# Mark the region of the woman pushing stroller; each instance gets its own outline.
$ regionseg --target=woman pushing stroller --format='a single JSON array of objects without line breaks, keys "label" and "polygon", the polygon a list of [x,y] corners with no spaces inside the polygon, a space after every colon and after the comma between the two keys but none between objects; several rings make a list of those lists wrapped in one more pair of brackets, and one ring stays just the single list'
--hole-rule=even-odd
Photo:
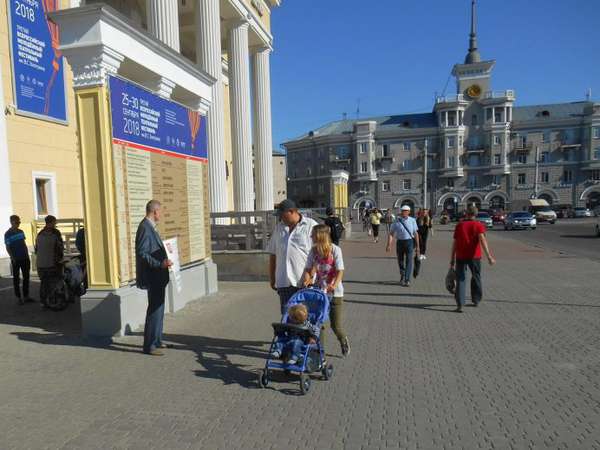
[{"label": "woman pushing stroller", "polygon": [[[330,320],[332,328],[341,346],[342,355],[347,356],[350,352],[349,340],[342,327],[343,289],[342,281],[344,270],[344,263],[341,248],[331,242],[330,231],[328,225],[316,225],[312,231],[313,246],[308,256],[306,267],[303,277],[303,283],[305,287],[313,285],[327,293],[330,299]],[[321,342],[324,346],[324,333],[321,333]]]}]

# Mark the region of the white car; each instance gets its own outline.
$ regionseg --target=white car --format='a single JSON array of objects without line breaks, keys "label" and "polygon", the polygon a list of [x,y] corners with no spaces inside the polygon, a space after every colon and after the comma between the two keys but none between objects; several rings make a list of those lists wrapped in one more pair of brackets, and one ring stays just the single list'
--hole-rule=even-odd
[{"label": "white car", "polygon": [[573,215],[576,218],[580,218],[591,217],[592,215],[591,211],[587,208],[583,207],[576,207],[578,208],[574,208]]}]

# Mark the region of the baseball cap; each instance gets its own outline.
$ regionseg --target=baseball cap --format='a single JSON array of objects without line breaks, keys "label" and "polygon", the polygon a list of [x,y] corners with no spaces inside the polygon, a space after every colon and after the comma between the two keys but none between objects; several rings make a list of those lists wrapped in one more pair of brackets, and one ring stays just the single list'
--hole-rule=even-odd
[{"label": "baseball cap", "polygon": [[292,209],[297,209],[295,202],[289,199],[284,199],[284,200],[280,202],[275,210],[274,215],[279,216],[285,212]]},{"label": "baseball cap", "polygon": [[404,205],[401,207],[401,211],[411,211],[411,210],[410,206],[406,205]]}]

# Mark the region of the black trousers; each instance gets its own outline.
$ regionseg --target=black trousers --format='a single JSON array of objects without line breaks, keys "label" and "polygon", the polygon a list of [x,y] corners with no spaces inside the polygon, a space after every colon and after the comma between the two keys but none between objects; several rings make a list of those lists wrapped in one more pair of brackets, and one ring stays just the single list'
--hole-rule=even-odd
[{"label": "black trousers", "polygon": [[466,269],[469,268],[471,272],[471,280],[470,284],[471,290],[471,299],[474,304],[478,304],[482,299],[482,294],[481,265],[481,259],[472,259],[470,260],[457,260],[456,263],[457,285],[455,296],[457,305],[461,306],[465,304],[466,300]]},{"label": "black trousers", "polygon": [[427,242],[429,233],[429,229],[428,227],[424,227],[418,230],[420,241],[420,254],[425,255],[427,250]]},{"label": "black trousers", "polygon": [[24,259],[22,260],[11,260],[13,279],[14,291],[17,298],[22,298],[21,293],[21,286],[20,279],[21,273],[23,278],[22,288],[22,292],[24,299],[29,297],[30,269],[30,259]]},{"label": "black trousers", "polygon": [[166,286],[149,286],[147,291],[148,299],[148,305],[144,330],[144,338],[143,351],[147,353],[160,347],[162,343],[163,324],[164,316],[164,310]]},{"label": "black trousers", "polygon": [[38,268],[38,275],[40,279],[40,300],[42,304],[45,304],[48,297],[55,284],[59,281],[62,276],[61,268],[57,267],[58,268]]},{"label": "black trousers", "polygon": [[371,227],[372,225],[373,234],[374,238],[377,238],[379,235],[379,229],[380,225],[378,224],[372,224]]}]

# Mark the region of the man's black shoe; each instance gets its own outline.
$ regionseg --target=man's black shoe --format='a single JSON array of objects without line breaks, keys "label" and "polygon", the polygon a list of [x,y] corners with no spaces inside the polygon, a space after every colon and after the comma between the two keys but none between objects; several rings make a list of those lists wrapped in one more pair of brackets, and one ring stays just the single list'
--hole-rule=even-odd
[{"label": "man's black shoe", "polygon": [[25,302],[23,298],[19,297],[17,299],[19,305],[24,305]]},{"label": "man's black shoe", "polygon": [[462,306],[458,306],[455,311],[455,312],[460,313],[464,312],[462,310]]}]

